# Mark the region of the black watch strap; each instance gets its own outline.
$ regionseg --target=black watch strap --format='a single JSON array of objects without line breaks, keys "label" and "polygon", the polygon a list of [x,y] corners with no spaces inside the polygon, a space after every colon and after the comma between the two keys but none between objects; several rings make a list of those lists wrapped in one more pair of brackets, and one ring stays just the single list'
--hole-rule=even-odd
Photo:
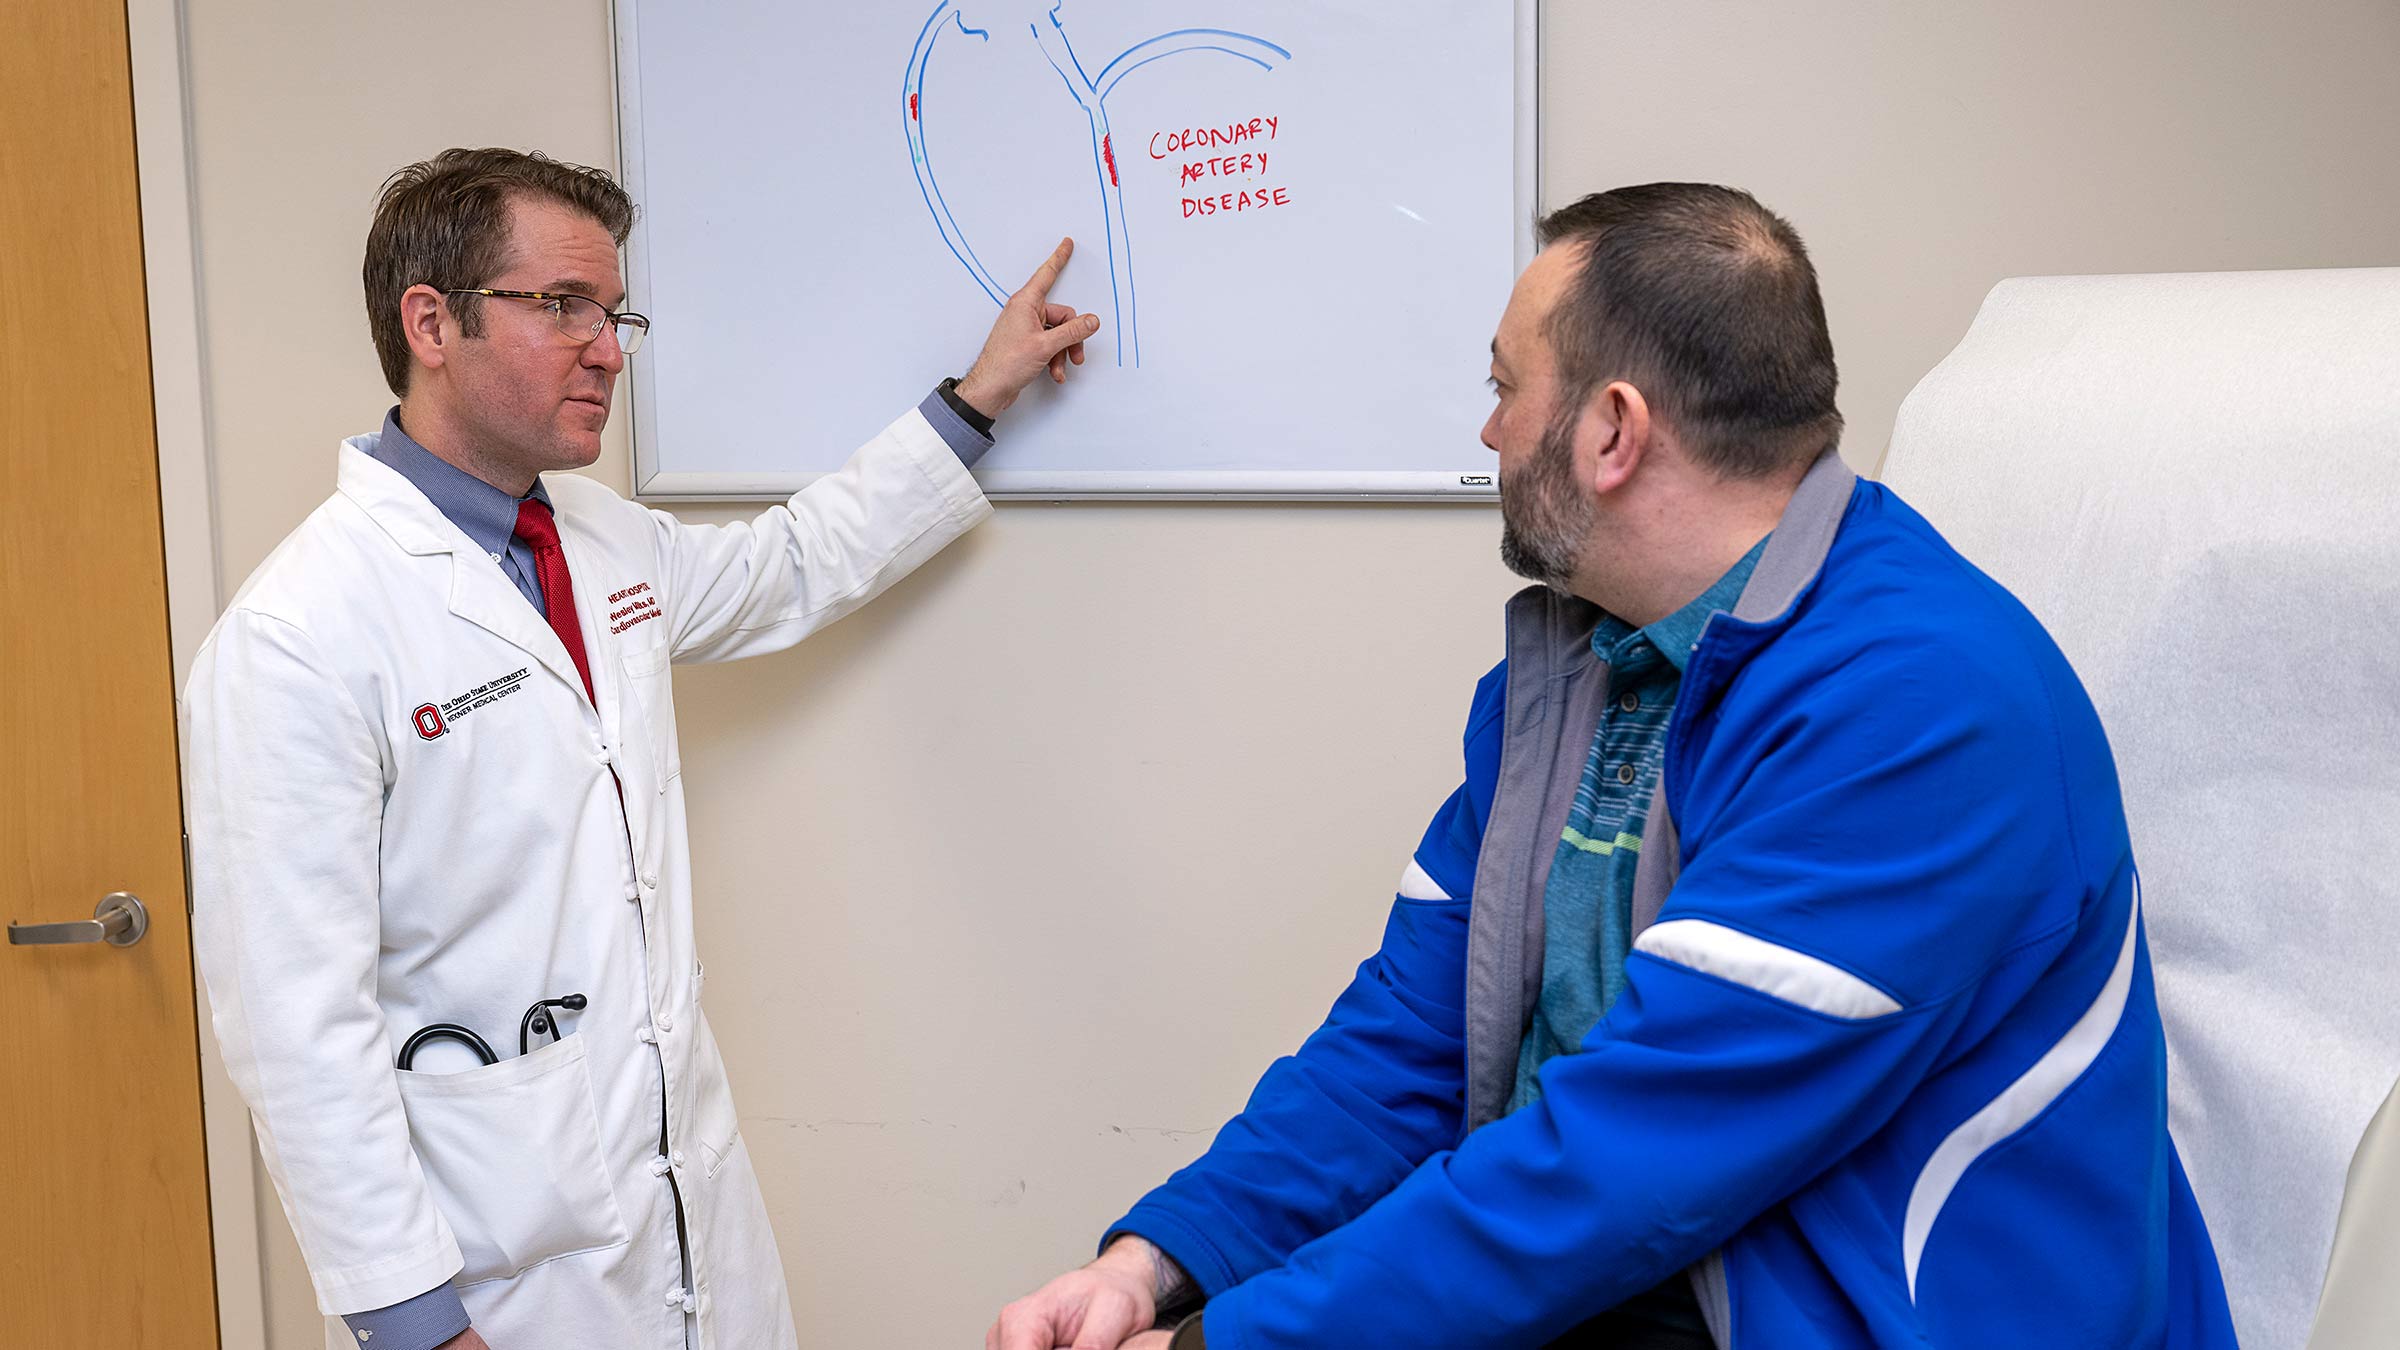
[{"label": "black watch strap", "polygon": [[1202,1325],[1204,1310],[1196,1311],[1179,1322],[1170,1340],[1168,1350],[1205,1350],[1206,1343]]},{"label": "black watch strap", "polygon": [[994,419],[979,411],[956,393],[957,377],[950,377],[942,380],[936,387],[936,392],[947,406],[978,434],[988,438],[992,435]]}]

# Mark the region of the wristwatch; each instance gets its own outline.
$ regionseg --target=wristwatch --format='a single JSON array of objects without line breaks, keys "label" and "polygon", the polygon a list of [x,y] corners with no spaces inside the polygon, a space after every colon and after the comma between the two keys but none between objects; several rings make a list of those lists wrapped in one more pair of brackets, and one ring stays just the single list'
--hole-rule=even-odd
[{"label": "wristwatch", "polygon": [[943,402],[972,429],[980,435],[990,438],[996,420],[975,408],[956,392],[959,377],[947,377],[936,386],[936,392]]},{"label": "wristwatch", "polygon": [[1168,1346],[1168,1350],[1205,1350],[1206,1343],[1202,1327],[1204,1310],[1193,1313],[1177,1324]]}]

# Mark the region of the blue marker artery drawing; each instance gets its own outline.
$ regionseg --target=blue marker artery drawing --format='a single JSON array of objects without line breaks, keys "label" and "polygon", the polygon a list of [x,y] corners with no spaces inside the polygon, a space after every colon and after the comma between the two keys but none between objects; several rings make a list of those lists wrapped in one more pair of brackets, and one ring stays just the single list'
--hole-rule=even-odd
[{"label": "blue marker artery drawing", "polygon": [[[1009,293],[982,264],[944,200],[925,143],[923,124],[925,75],[938,40],[951,33],[984,42],[1021,24],[1087,118],[1106,231],[1115,319],[1113,327],[1118,365],[1141,364],[1132,249],[1125,219],[1121,175],[1106,108],[1107,97],[1128,74],[1158,60],[1184,53],[1213,52],[1272,70],[1291,59],[1291,52],[1262,38],[1220,29],[1194,28],[1171,31],[1133,44],[1092,75],[1079,61],[1060,15],[1066,0],[964,0],[945,0],[936,6],[917,39],[908,64],[903,91],[903,118],[913,169],[926,204],[947,246],[979,287],[998,305]],[[970,15],[984,18],[985,27],[971,25]],[[1013,10],[1004,20],[991,14]]]}]

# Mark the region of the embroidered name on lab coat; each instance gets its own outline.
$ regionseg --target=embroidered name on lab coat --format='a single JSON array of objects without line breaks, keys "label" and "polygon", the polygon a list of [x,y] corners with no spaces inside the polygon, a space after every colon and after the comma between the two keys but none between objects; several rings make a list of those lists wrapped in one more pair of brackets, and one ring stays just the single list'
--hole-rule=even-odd
[{"label": "embroidered name on lab coat", "polygon": [[612,607],[609,616],[611,634],[621,634],[641,623],[660,617],[659,606],[648,582],[643,582],[609,595],[608,602]]}]

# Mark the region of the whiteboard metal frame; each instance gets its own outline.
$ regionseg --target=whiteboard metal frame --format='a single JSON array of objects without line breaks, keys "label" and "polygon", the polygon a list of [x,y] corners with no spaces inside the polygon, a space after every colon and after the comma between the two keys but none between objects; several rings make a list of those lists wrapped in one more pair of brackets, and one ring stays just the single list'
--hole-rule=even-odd
[{"label": "whiteboard metal frame", "polygon": [[[1008,470],[994,468],[974,472],[987,497],[1005,501],[1433,502],[1478,504],[1497,502],[1496,472],[1203,470],[1171,471]],[[647,380],[638,367],[626,400],[632,407],[633,496],[646,502],[781,501],[822,474],[817,472],[764,475],[736,472],[662,472],[654,455],[657,435],[651,399],[641,395]],[[1533,225],[1540,202],[1540,0],[1516,0],[1514,171],[1517,270],[1523,270],[1534,254]],[[618,117],[618,155],[623,182],[637,203],[645,198],[638,32],[641,0],[612,0],[611,16]],[[646,237],[637,232],[624,251],[633,294],[650,294]]]}]

